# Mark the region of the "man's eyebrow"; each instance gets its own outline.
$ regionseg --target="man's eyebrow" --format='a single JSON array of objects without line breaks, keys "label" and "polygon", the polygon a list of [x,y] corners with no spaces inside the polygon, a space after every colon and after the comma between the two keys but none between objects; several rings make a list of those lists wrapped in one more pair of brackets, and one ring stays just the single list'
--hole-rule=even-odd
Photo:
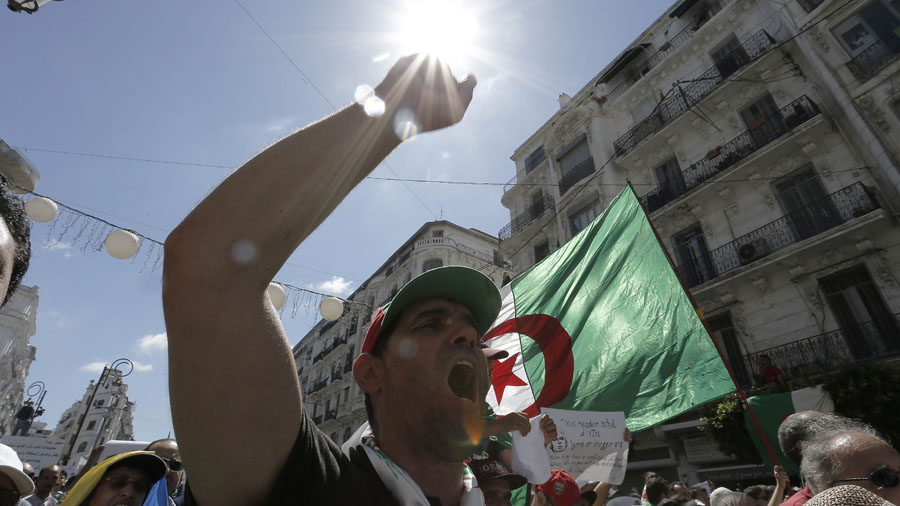
[{"label": "man's eyebrow", "polygon": [[[435,308],[425,310],[413,317],[412,322],[416,323],[420,321],[435,317],[440,317],[449,316],[452,311],[446,308]],[[460,318],[475,328],[476,323],[472,314],[467,310],[460,312]]]}]

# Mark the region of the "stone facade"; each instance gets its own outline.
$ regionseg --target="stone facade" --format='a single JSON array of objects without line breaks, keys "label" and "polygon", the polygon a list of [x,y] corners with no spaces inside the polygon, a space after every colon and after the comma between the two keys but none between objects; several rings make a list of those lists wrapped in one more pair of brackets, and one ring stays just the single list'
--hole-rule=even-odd
[{"label": "stone facade", "polygon": [[[830,368],[840,361],[888,357],[900,354],[900,283],[900,237],[893,211],[900,203],[900,93],[891,83],[900,72],[900,45],[865,22],[875,13],[900,27],[900,6],[891,0],[827,1],[706,0],[677,2],[573,97],[561,97],[559,110],[513,153],[517,173],[505,188],[501,203],[510,210],[511,222],[499,232],[501,253],[519,273],[555,250],[599,214],[630,180],[683,279],[703,313],[724,356],[743,387],[753,387],[761,353],[767,355],[791,378],[807,377]],[[752,476],[770,477],[771,472],[729,461],[697,429],[696,414],[638,435],[629,464],[629,480],[637,484],[640,472],[650,469],[692,483],[708,476],[721,485]]]},{"label": "stone facade", "polygon": [[337,444],[342,444],[366,419],[363,394],[353,379],[352,364],[359,351],[364,335],[376,310],[390,301],[399,289],[414,276],[436,267],[458,265],[480,269],[499,285],[510,271],[499,255],[497,238],[475,229],[466,229],[447,221],[428,222],[414,234],[368,279],[348,298],[343,316],[334,322],[320,321],[293,349],[304,400],[304,408],[318,426]]},{"label": "stone facade", "polygon": [[21,407],[24,400],[26,387],[25,382],[31,364],[35,359],[37,349],[28,342],[36,331],[36,316],[39,298],[38,287],[20,286],[0,312],[0,434],[10,433],[15,423],[14,416]]}]

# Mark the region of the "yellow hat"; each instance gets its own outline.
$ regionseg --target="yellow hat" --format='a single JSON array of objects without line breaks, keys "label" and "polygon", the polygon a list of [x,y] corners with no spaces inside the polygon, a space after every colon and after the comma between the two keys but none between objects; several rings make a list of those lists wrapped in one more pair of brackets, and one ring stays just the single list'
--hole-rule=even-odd
[{"label": "yellow hat", "polygon": [[133,451],[112,456],[99,463],[82,476],[67,495],[61,506],[79,506],[93,491],[110,466],[126,461],[129,466],[141,468],[149,473],[151,485],[166,475],[167,469],[166,463],[152,452],[148,451]]}]

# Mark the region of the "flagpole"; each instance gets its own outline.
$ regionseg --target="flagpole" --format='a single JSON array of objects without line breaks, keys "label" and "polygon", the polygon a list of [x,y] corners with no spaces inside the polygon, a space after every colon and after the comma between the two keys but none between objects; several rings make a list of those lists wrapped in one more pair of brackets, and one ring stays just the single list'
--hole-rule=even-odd
[{"label": "flagpole", "polygon": [[[737,381],[731,366],[725,358],[719,345],[713,337],[702,311],[697,304],[672,259],[664,243],[652,222],[646,209],[639,202],[639,205],[667,259],[688,298],[701,321],[731,378],[740,398],[752,421],[770,457],[776,466],[780,464],[766,436],[763,431],[754,411],[748,403],[746,393]],[[626,179],[627,185],[635,198],[639,200],[630,180]]]}]

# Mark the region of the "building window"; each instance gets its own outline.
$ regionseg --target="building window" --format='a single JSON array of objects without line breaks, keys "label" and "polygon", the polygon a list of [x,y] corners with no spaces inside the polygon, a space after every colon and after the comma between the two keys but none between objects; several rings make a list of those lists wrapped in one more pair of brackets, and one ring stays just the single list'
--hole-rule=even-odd
[{"label": "building window", "polygon": [[752,377],[748,372],[743,360],[743,354],[737,332],[733,325],[733,322],[729,311],[727,311],[707,318],[707,325],[712,336],[725,359],[729,364],[739,384],[744,387],[751,386]]},{"label": "building window", "polygon": [[900,352],[900,327],[884,300],[864,265],[857,265],[818,280],[851,354],[858,359],[886,357]]},{"label": "building window", "polygon": [[545,153],[543,145],[541,145],[525,159],[525,173],[527,174],[532,171],[546,159]]},{"label": "building window", "polygon": [[84,452],[86,450],[87,446],[87,442],[85,441],[78,446],[76,453]]},{"label": "building window", "polygon": [[715,273],[702,230],[699,224],[683,231],[675,237],[676,248],[681,261],[679,271],[690,288],[715,278]]},{"label": "building window", "polygon": [[96,425],[96,421],[94,420],[93,420],[89,422],[87,427],[86,430],[90,430],[94,429]]},{"label": "building window", "polygon": [[602,205],[599,199],[582,208],[570,217],[570,227],[573,236],[582,230],[598,216],[602,211]]},{"label": "building window", "polygon": [[848,66],[859,80],[866,80],[897,59],[900,54],[900,0],[874,0],[833,29],[833,34],[850,57]]},{"label": "building window", "polygon": [[444,237],[444,231],[442,230],[433,230],[432,233],[432,237],[435,238],[440,238]]},{"label": "building window", "polygon": [[545,241],[533,247],[534,253],[535,263],[539,262],[548,256],[550,252],[549,241]]},{"label": "building window", "polygon": [[349,398],[349,393],[350,389],[349,387],[345,387],[344,391],[343,402],[346,403],[348,402]]},{"label": "building window", "polygon": [[664,194],[667,199],[666,202],[670,201],[686,192],[686,186],[684,180],[682,171],[676,158],[672,158],[656,168],[657,178]]},{"label": "building window", "polygon": [[433,269],[438,268],[443,266],[443,261],[439,258],[433,258],[431,259],[427,259],[423,262],[423,266],[422,271],[423,273]]},{"label": "building window", "polygon": [[100,407],[104,405],[105,401],[104,399],[100,399],[96,401],[96,406]]},{"label": "building window", "polygon": [[574,170],[578,165],[590,158],[590,154],[588,144],[586,139],[581,141],[576,145],[560,156],[559,160],[561,172],[564,177]]},{"label": "building window", "polygon": [[749,56],[746,51],[736,37],[732,36],[710,54],[722,78],[726,78],[750,61]]},{"label": "building window", "polygon": [[776,181],[773,185],[777,198],[787,218],[792,231],[798,240],[806,239],[833,227],[841,223],[841,217],[827,193],[818,175],[811,166],[806,166]]},{"label": "building window", "polygon": [[330,439],[334,442],[338,441],[337,440],[337,432],[333,432],[330,436]]}]

